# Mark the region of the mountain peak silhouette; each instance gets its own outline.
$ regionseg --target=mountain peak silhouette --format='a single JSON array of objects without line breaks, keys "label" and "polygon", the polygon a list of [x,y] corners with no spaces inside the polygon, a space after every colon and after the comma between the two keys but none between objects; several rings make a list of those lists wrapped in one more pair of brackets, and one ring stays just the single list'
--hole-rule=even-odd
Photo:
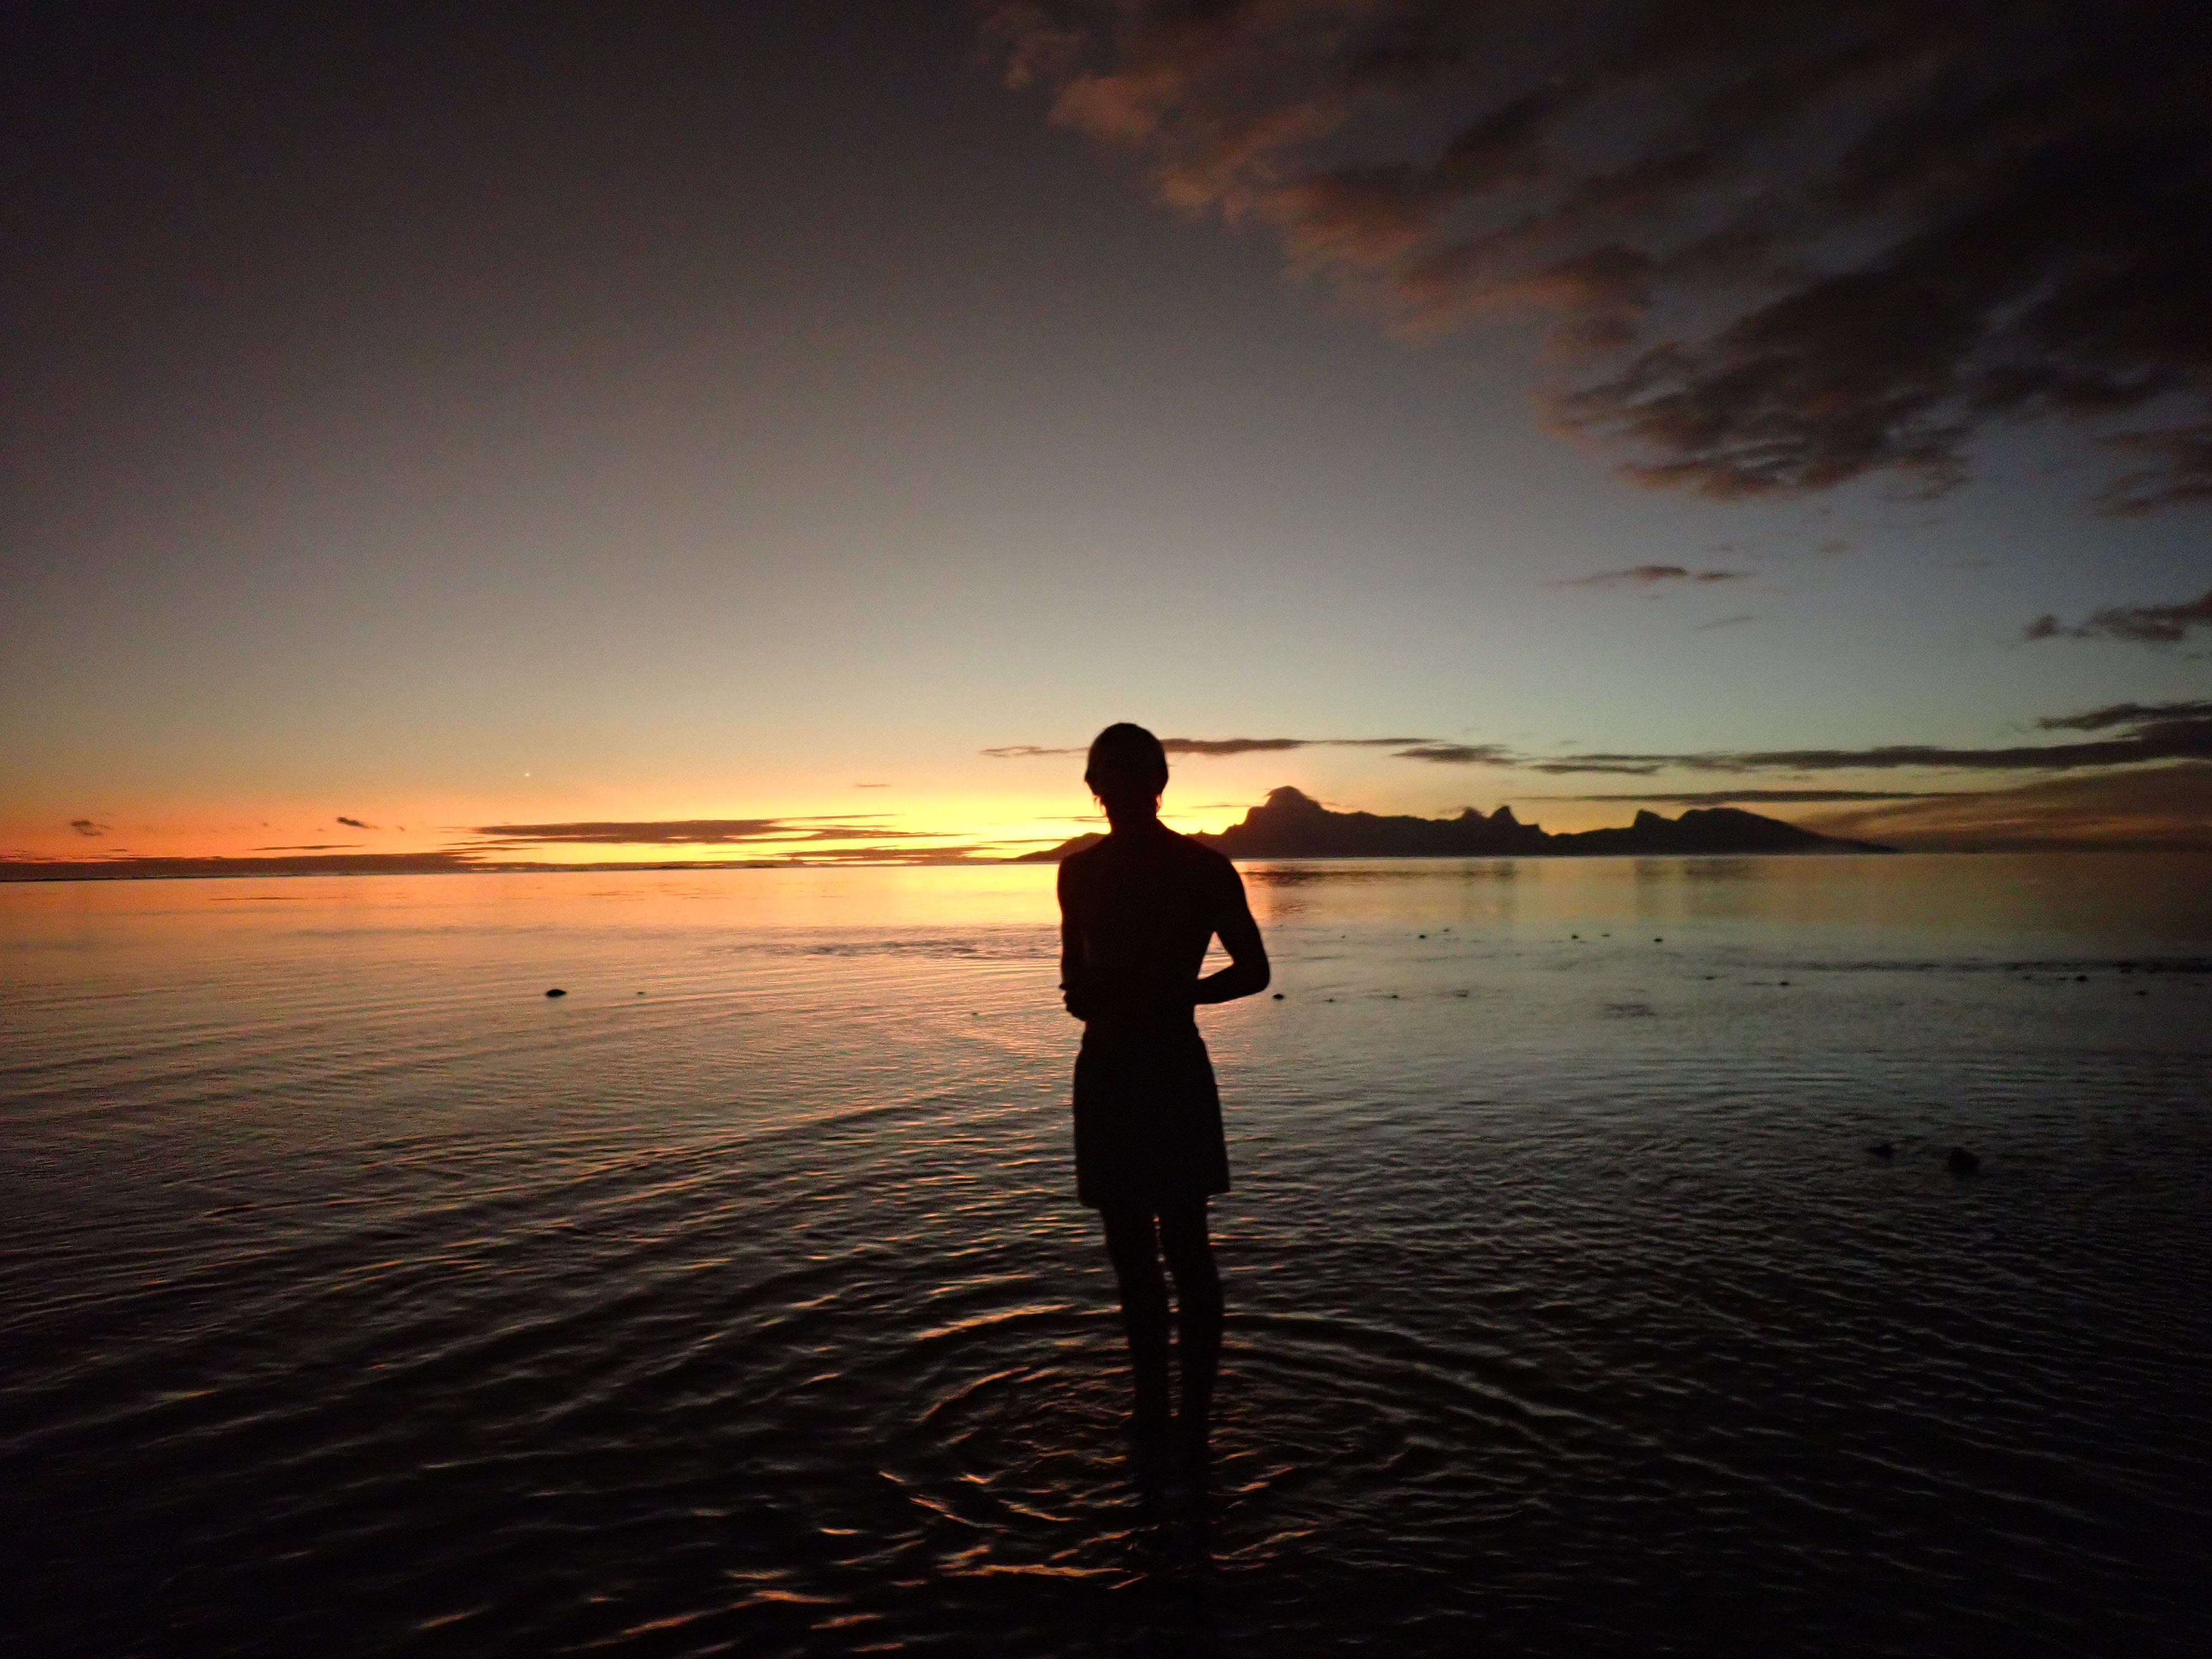
[{"label": "mountain peak silhouette", "polygon": [[[1641,808],[1628,826],[1554,835],[1518,820],[1505,805],[1486,816],[1470,805],[1448,819],[1331,810],[1292,786],[1275,787],[1239,822],[1218,832],[1193,837],[1234,858],[1433,857],[1884,852],[1893,850],[1877,844],[1825,836],[1778,819],[1733,807],[1692,809],[1675,819]],[[1023,855],[1019,862],[1054,862],[1103,838],[1094,832],[1048,849]]]}]

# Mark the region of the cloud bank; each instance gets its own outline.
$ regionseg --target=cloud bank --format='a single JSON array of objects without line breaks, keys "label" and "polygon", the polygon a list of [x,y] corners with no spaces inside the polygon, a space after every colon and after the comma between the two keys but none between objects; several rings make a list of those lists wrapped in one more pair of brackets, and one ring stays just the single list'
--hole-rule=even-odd
[{"label": "cloud bank", "polygon": [[870,822],[839,822],[800,818],[762,817],[758,818],[580,822],[479,825],[470,831],[483,848],[515,848],[547,845],[658,846],[678,847],[785,845],[862,840],[881,841],[908,838],[914,832],[888,829]]},{"label": "cloud bank", "polygon": [[1980,771],[2075,770],[2185,759],[2212,759],[2212,700],[2153,704],[2124,703],[2037,721],[2039,730],[2111,732],[2111,736],[2067,743],[1969,748],[1929,744],[1887,744],[1856,748],[1755,751],[1705,751],[1670,754],[1604,754],[1526,760],[1517,763],[1529,769],[1558,775],[1585,772],[1632,772],[1647,775],[1665,769],[1733,773],[1915,769]]},{"label": "cloud bank", "polygon": [[1590,793],[1564,798],[1588,802],[1632,802],[1703,807],[1747,804],[1824,804],[1850,802],[1884,802],[1938,798],[1938,792],[1829,789],[1751,788],[1735,790]]},{"label": "cloud bank", "polygon": [[1822,834],[1880,840],[1887,844],[1913,850],[1979,851],[2129,848],[2212,850],[2212,763],[2191,762],[2104,775],[2043,781],[2008,789],[1960,792],[1802,817],[1797,822]]},{"label": "cloud bank", "polygon": [[[1493,766],[1560,776],[1588,774],[1644,776],[1671,770],[1744,774],[1918,769],[1969,771],[2058,771],[2138,765],[2154,762],[2212,759],[2212,699],[2151,704],[2124,702],[2036,721],[2039,731],[2106,733],[2080,741],[1972,748],[1910,743],[1826,749],[1529,755],[1500,744],[1467,744],[1433,739],[1177,738],[1164,743],[1171,753],[1218,756],[1316,747],[1371,747],[1389,750],[1391,757],[1437,764]],[[1002,758],[1081,755],[1083,749],[1019,744],[985,750],[984,755]],[[1700,796],[1697,799],[1810,799],[1814,796],[1741,793]],[[1692,802],[1687,795],[1619,796]]]},{"label": "cloud bank", "polygon": [[[1430,759],[1437,757],[1425,750],[1439,747],[1458,748],[1455,745],[1437,745],[1431,739],[1411,737],[1333,738],[1198,738],[1171,737],[1160,740],[1167,754],[1218,757],[1255,753],[1277,753],[1319,747],[1399,749],[1405,758]],[[1024,744],[987,748],[979,752],[988,757],[1003,759],[1087,756],[1086,746],[1056,747]]]},{"label": "cloud bank", "polygon": [[1534,315],[1577,376],[1556,405],[1562,425],[1622,447],[1638,481],[1725,498],[1819,489],[1887,471],[1939,493],[1963,477],[1974,437],[2002,422],[2080,421],[2112,455],[2101,504],[2121,514],[2212,496],[2212,323],[2200,297],[2212,284],[2212,9],[2194,0],[2111,0],[2099,6],[2023,6],[2012,0],[1862,0],[1813,7],[1723,0],[1002,0],[985,7],[986,29],[1012,85],[1048,92],[1053,121],[1142,160],[1152,190],[1172,207],[1273,232],[1295,270],[1327,276],[1413,336]]},{"label": "cloud bank", "polygon": [[1627,586],[1649,587],[1686,581],[1705,585],[1747,579],[1747,573],[1719,568],[1695,571],[1676,565],[1644,564],[1617,571],[1602,572],[1586,576],[1552,582],[1547,585],[1558,587],[1609,588]]},{"label": "cloud bank", "polygon": [[2127,642],[2160,645],[2179,643],[2198,628],[2212,634],[2212,589],[2200,598],[2177,604],[2106,607],[2096,611],[2082,623],[2068,627],[2054,614],[2040,616],[2024,630],[2023,638],[2031,641],[2058,637],[2085,639],[2101,638]]}]

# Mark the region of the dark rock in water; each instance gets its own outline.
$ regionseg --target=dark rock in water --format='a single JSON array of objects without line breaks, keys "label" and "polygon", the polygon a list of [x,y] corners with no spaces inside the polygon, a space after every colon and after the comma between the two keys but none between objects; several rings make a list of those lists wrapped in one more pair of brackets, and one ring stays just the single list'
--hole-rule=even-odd
[{"label": "dark rock in water", "polygon": [[549,998],[557,998],[565,996],[567,993],[563,988],[555,988],[547,990],[544,994]]},{"label": "dark rock in water", "polygon": [[1272,1000],[1285,1000],[1285,994],[1279,993],[1274,993]]},{"label": "dark rock in water", "polygon": [[1872,1156],[1879,1159],[1887,1160],[1893,1158],[1895,1151],[1894,1144],[1887,1140],[1872,1146],[1868,1150]]},{"label": "dark rock in water", "polygon": [[1980,1167],[1980,1161],[1978,1156],[1962,1147],[1954,1146],[1949,1151],[1946,1159],[1947,1168],[1954,1175],[1964,1176],[1977,1173]]}]

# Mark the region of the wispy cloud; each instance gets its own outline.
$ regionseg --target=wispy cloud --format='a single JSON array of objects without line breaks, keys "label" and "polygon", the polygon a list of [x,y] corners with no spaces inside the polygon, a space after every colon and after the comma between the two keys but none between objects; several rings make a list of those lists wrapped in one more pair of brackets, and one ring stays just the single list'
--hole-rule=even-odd
[{"label": "wispy cloud", "polygon": [[1449,765],[1513,764],[1509,750],[1503,744],[1468,744],[1436,741],[1423,741],[1394,751],[1392,757]]},{"label": "wispy cloud", "polygon": [[2106,705],[2075,714],[2042,718],[2036,724],[2042,730],[2087,731],[2151,728],[2212,720],[2212,699],[2148,704],[2130,702]]},{"label": "wispy cloud", "polygon": [[1821,488],[1887,470],[1936,492],[1958,482],[1978,432],[2019,418],[2070,418],[2108,437],[2114,464],[2102,504],[2118,513],[2212,495],[2212,348],[2201,296],[2212,283],[2212,107],[2200,81],[2212,48],[2212,11],[2195,0],[2116,0],[2092,8],[1940,0],[1920,5],[1786,6],[1668,0],[1363,0],[1192,5],[1182,0],[1000,0],[985,11],[1011,84],[1048,89],[1053,121],[1143,159],[1152,190],[1175,209],[1273,231],[1295,270],[1327,276],[1408,335],[1432,335],[1475,321],[1540,317],[1565,361],[1589,365],[1556,405],[1562,424],[1623,446],[1638,481],[1725,498]]},{"label": "wispy cloud", "polygon": [[1691,631],[1706,631],[1743,625],[1759,621],[1759,617],[1750,613],[1741,613],[1713,619],[1693,625]]},{"label": "wispy cloud", "polygon": [[330,875],[446,873],[491,867],[457,852],[441,851],[408,854],[360,853],[256,854],[228,857],[123,856],[88,860],[0,857],[0,881],[319,874]]},{"label": "wispy cloud", "polygon": [[1693,571],[1683,566],[1667,564],[1644,564],[1626,568],[1549,582],[1547,586],[1566,588],[1611,588],[1623,586],[1656,586],[1680,583],[1711,584],[1745,580],[1748,573],[1720,568]]},{"label": "wispy cloud", "polygon": [[1935,798],[1941,792],[1832,789],[1798,789],[1753,787],[1738,790],[1591,793],[1556,798],[1586,802],[1624,802],[1705,807],[1752,804],[1772,805],[1886,801]]},{"label": "wispy cloud", "polygon": [[[1247,754],[1286,752],[1311,748],[1374,748],[1399,750],[1404,758],[1428,759],[1436,757],[1422,750],[1438,746],[1433,739],[1414,737],[1316,738],[1286,737],[1205,738],[1173,737],[1160,740],[1167,754],[1219,757]],[[980,752],[988,757],[1006,759],[1085,756],[1088,748],[1082,745],[1058,747],[1024,744],[987,748]]]},{"label": "wispy cloud", "polygon": [[2115,735],[2082,742],[1971,748],[1928,744],[1886,744],[1869,747],[1754,751],[1705,751],[1660,755],[1598,755],[1525,761],[1528,769],[1559,775],[1631,767],[1739,773],[1913,769],[1998,771],[2068,770],[2135,765],[2160,761],[2212,758],[2212,700],[2150,705],[2128,703],[2037,721],[2039,730],[2113,732]]},{"label": "wispy cloud", "polygon": [[579,822],[477,825],[468,833],[484,839],[480,845],[502,848],[556,845],[655,846],[686,847],[787,845],[867,839],[901,840],[919,833],[887,828],[869,821],[830,821],[801,818],[764,817],[757,818]]},{"label": "wispy cloud", "polygon": [[2061,637],[2084,639],[2100,638],[2127,642],[2161,645],[2180,642],[2199,628],[2212,634],[2212,589],[2198,599],[2175,604],[2112,606],[2100,609],[2081,623],[2069,626],[2054,614],[2044,614],[2027,625],[2021,637],[2030,641]]},{"label": "wispy cloud", "polygon": [[[2082,741],[1968,748],[1913,743],[1795,750],[1531,754],[1499,744],[1462,744],[1434,739],[1177,739],[1170,747],[1179,753],[1213,756],[1330,746],[1375,747],[1388,750],[1390,757],[1442,765],[1496,766],[1551,775],[1650,776],[1667,771],[1748,774],[1850,770],[2059,771],[2139,765],[2153,762],[2212,758],[2212,700],[2148,704],[2124,702],[2036,721],[2038,731],[2111,733]],[[1082,754],[1083,749],[1018,745],[983,751],[1001,757]],[[1718,799],[1752,799],[1738,793]]]},{"label": "wispy cloud", "polygon": [[2188,762],[2087,776],[2041,781],[2010,788],[1922,796],[1864,808],[1809,816],[1797,821],[1822,833],[1878,842],[1905,848],[1960,851],[2128,847],[2212,850],[2212,763]]},{"label": "wispy cloud", "polygon": [[97,838],[105,835],[110,827],[86,817],[70,820],[70,828],[80,836],[89,838]]},{"label": "wispy cloud", "polygon": [[341,815],[337,817],[336,822],[341,824],[364,830],[372,830],[379,827],[355,817]]}]

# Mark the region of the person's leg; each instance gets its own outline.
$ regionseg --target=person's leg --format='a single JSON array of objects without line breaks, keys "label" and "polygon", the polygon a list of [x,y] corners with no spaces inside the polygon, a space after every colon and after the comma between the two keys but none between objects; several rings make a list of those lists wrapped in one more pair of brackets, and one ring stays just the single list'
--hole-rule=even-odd
[{"label": "person's leg", "polygon": [[1159,1217],[1159,1234],[1176,1285],[1178,1356],[1182,1393],[1181,1425],[1187,1452],[1202,1461],[1210,1425],[1210,1407],[1218,1362],[1224,1318],[1224,1297],[1208,1237],[1206,1201],[1202,1200],[1164,1207]]},{"label": "person's leg", "polygon": [[1152,1215],[1139,1209],[1108,1209],[1103,1212],[1108,1250],[1117,1276],[1133,1374],[1135,1399],[1134,1426],[1140,1438],[1156,1442],[1164,1437],[1169,1423],[1168,1341],[1169,1309]]}]

